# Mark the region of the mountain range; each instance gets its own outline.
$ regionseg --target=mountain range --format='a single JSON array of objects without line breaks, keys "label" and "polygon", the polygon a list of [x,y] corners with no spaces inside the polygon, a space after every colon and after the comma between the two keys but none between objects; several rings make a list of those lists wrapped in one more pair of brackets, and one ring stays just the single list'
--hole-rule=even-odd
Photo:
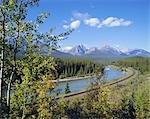
[{"label": "mountain range", "polygon": [[90,48],[86,48],[85,46],[81,44],[82,45],[78,45],[73,47],[68,47],[56,50],[52,52],[52,56],[56,58],[79,58],[90,59],[96,61],[113,61],[118,60],[122,58],[138,56],[146,57],[150,57],[150,52],[147,51],[142,49],[127,49],[129,48],[122,49],[116,48],[106,45],[100,48],[94,47]]}]

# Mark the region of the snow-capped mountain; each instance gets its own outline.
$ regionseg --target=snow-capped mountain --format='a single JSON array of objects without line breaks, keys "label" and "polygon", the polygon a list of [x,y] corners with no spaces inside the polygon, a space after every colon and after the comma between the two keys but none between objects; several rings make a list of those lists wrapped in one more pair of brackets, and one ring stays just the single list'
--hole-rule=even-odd
[{"label": "snow-capped mountain", "polygon": [[79,56],[84,55],[92,55],[90,54],[99,55],[110,55],[121,56],[125,57],[136,56],[150,56],[150,53],[149,52],[142,49],[136,49],[120,48],[115,48],[108,45],[106,45],[100,48],[94,47],[90,48],[86,48],[85,46],[81,44],[82,45],[78,45],[74,47],[67,47],[60,50],[62,52],[68,53],[75,56],[75,55]]},{"label": "snow-capped mountain", "polygon": [[125,56],[126,54],[122,52],[123,51],[116,49],[118,48],[114,48],[110,46],[107,45],[102,47],[101,46],[100,51],[106,54],[120,55],[121,55]]},{"label": "snow-capped mountain", "polygon": [[78,45],[74,47],[72,47],[62,48],[54,51],[52,52],[52,56],[55,58],[78,58],[89,59],[95,61],[109,62],[118,60],[124,58],[136,56],[139,56],[150,57],[150,53],[148,51],[141,49],[132,49],[132,50],[127,48],[121,49],[123,48],[116,48],[106,45],[108,46],[104,46],[100,48],[95,47],[89,48],[87,48],[83,45]]},{"label": "snow-capped mountain", "polygon": [[129,56],[145,56],[143,57],[147,56],[150,56],[150,53],[148,51],[141,49],[134,49],[136,50],[132,50],[128,52],[125,53]]},{"label": "snow-capped mountain", "polygon": [[115,48],[124,53],[126,53],[132,51],[134,49],[124,48]]},{"label": "snow-capped mountain", "polygon": [[63,52],[67,53],[74,47],[68,46],[60,49],[57,49]]},{"label": "snow-capped mountain", "polygon": [[86,52],[86,54],[89,54],[94,52],[98,52],[100,50],[96,47],[91,47],[93,48],[89,48]]},{"label": "snow-capped mountain", "polygon": [[122,52],[121,51],[116,49],[116,48],[111,47],[107,45],[105,46],[104,46],[100,48],[92,47],[94,48],[89,48],[89,50],[84,54],[94,54],[97,55],[95,54],[99,55],[103,55],[101,54],[106,55],[119,55],[126,56],[126,54]]},{"label": "snow-capped mountain", "polygon": [[74,47],[67,51],[69,53],[73,55],[82,55],[86,53],[87,49],[84,45],[80,44],[82,45],[78,45]]}]

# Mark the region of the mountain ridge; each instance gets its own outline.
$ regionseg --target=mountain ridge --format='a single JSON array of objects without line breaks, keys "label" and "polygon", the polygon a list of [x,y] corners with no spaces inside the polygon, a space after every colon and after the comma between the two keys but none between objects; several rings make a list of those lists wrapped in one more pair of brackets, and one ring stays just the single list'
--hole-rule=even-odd
[{"label": "mountain ridge", "polygon": [[59,51],[67,53],[74,55],[78,55],[89,54],[95,52],[107,53],[110,54],[110,53],[113,54],[117,54],[124,55],[128,56],[128,55],[132,54],[133,57],[134,55],[137,56],[142,55],[140,56],[150,55],[150,52],[147,51],[143,49],[128,49],[127,47],[125,51],[123,48],[115,48],[108,45],[106,45],[100,48],[96,47],[86,48],[84,45],[80,44],[82,45],[77,45],[73,47],[70,47],[70,49],[63,51],[65,50],[61,49]]},{"label": "mountain ridge", "polygon": [[106,45],[100,48],[96,47],[86,48],[84,45],[80,44],[82,45],[77,45],[73,47],[67,47],[69,48],[64,50],[63,48],[61,49],[56,50],[52,52],[52,56],[55,58],[79,58],[90,59],[96,61],[115,61],[123,58],[130,57],[139,56],[146,57],[150,57],[150,52],[147,51],[142,49],[127,49],[126,47],[126,50],[122,50],[121,48],[116,48]]}]

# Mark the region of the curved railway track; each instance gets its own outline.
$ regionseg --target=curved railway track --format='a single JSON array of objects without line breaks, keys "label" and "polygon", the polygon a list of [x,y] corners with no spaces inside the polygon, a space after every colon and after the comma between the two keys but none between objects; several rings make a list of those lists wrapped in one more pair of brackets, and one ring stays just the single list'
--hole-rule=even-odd
[{"label": "curved railway track", "polygon": [[[62,98],[66,99],[76,96],[81,95],[86,93],[90,93],[100,89],[100,87],[96,87],[96,88],[89,89],[87,90],[81,91],[74,93],[67,94],[59,97],[57,97],[52,101],[56,101],[57,102],[60,98],[64,97]],[[133,77],[136,77],[137,73],[137,71],[133,69],[132,70],[132,74],[119,80],[117,80],[111,83],[105,85],[102,87],[108,87],[122,82],[128,80]]]}]

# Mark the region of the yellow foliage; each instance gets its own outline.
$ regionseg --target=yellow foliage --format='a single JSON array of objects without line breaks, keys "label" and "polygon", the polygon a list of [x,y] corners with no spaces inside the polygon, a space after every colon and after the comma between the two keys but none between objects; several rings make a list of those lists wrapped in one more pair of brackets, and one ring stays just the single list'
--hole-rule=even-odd
[{"label": "yellow foliage", "polygon": [[15,1],[14,0],[10,0],[9,3],[10,5],[14,5],[15,3]]},{"label": "yellow foliage", "polygon": [[54,88],[54,84],[50,81],[48,81],[47,86],[48,89],[50,89]]}]

